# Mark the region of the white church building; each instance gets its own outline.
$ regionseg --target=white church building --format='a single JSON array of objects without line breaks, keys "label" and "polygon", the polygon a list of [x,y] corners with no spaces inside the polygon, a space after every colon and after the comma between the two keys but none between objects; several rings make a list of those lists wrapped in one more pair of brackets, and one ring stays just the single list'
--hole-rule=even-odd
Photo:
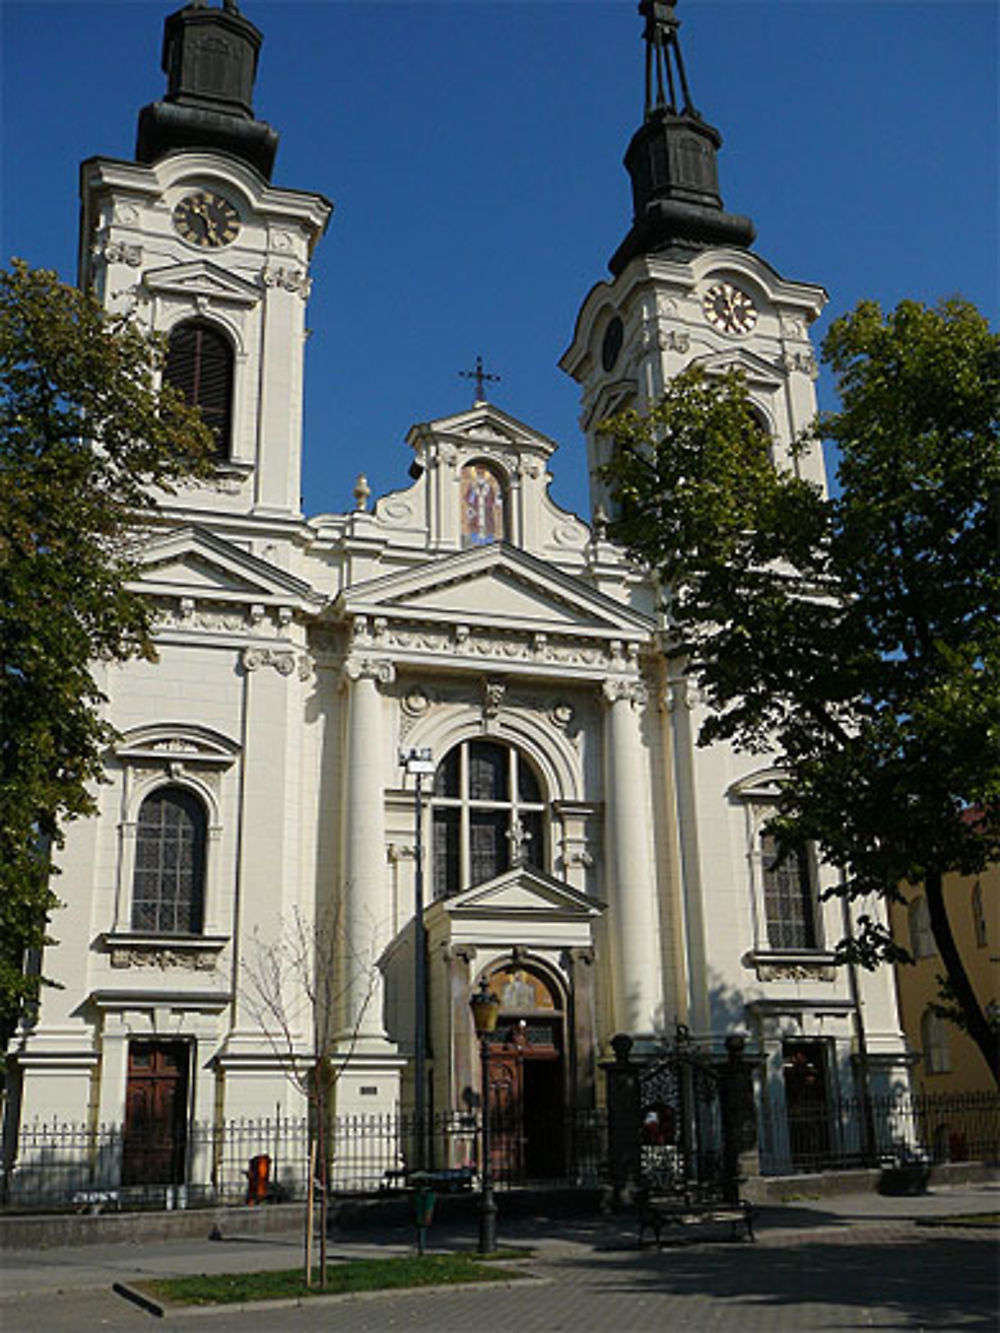
[{"label": "white church building", "polygon": [[[834,1109],[858,1090],[859,1052],[881,1087],[907,1074],[891,971],[853,976],[833,959],[844,930],[842,901],[821,898],[833,875],[811,852],[779,865],[762,830],[782,775],[760,756],[695,743],[706,705],[664,648],[657,587],[608,537],[599,421],[627,405],[643,410],[684,365],[743,369],[777,463],[824,484],[820,452],[792,456],[788,445],[815,415],[816,362],[808,331],[827,299],[821,286],[786,279],[753,251],[750,220],[724,211],[716,177],[717,132],[690,109],[673,6],[646,4],[647,114],[627,150],[635,217],[604,278],[585,296],[560,365],[579,385],[594,508],[589,522],[559,508],[548,495],[556,443],[478,395],[470,410],[411,427],[398,491],[373,499],[360,479],[353,512],[306,517],[299,506],[304,345],[311,258],[331,215],[326,198],[271,183],[277,135],[251,111],[260,34],[235,7],[191,3],[165,20],[166,96],[141,112],[135,161],[90,158],[81,168],[81,282],[169,339],[168,376],[202,407],[219,443],[215,478],[167,498],[143,539],[141,588],[156,606],[158,661],[96,667],[116,732],[96,817],[72,825],[60,857],[59,910],[43,970],[58,981],[10,1047],[10,1119],[124,1126],[157,1116],[179,1137],[188,1124],[304,1111],[251,995],[261,953],[302,922],[329,953],[316,964],[330,973],[337,1115],[403,1111],[414,1105],[416,863],[422,850],[427,999],[426,1105],[439,1112],[467,1105],[481,1078],[468,998],[483,979],[502,1004],[490,1082],[523,1114],[530,1161],[541,1108],[571,1111],[599,1106],[612,1036],[631,1033],[639,1050],[685,1027],[699,1051],[723,1059],[727,1034],[742,1033],[755,1073],[760,1163],[769,1172],[794,1164],[786,1113],[804,1107],[836,1137],[844,1128]],[[301,1053],[313,1050],[312,1010],[289,994],[290,1040]],[[430,753],[418,811],[414,778],[399,756]]]}]

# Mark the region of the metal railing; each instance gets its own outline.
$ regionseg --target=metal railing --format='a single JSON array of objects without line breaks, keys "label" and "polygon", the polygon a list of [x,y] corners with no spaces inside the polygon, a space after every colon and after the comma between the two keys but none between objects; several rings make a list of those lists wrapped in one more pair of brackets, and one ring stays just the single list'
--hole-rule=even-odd
[{"label": "metal railing", "polygon": [[[0,1205],[9,1209],[75,1207],[81,1211],[114,1208],[178,1208],[257,1201],[292,1201],[306,1196],[311,1137],[308,1117],[276,1117],[188,1123],[177,1136],[139,1135],[117,1123],[90,1127],[73,1122],[31,1122],[21,1125],[16,1144],[8,1144],[0,1184]],[[478,1188],[481,1138],[478,1113],[448,1112],[426,1116],[421,1125],[414,1116],[394,1114],[331,1117],[326,1131],[327,1185],[333,1195],[390,1193],[408,1187],[412,1171],[426,1169],[439,1173],[441,1189]],[[495,1184],[502,1189],[529,1184],[596,1185],[601,1179],[606,1153],[606,1122],[603,1111],[590,1110],[535,1117],[529,1127],[493,1118]]]},{"label": "metal railing", "polygon": [[927,1163],[966,1162],[997,1163],[1000,1159],[1000,1095],[988,1092],[959,1094],[921,1094],[904,1092],[867,1098],[843,1098],[832,1105],[813,1107],[800,1113],[788,1107],[786,1151],[775,1154],[777,1164],[796,1173],[881,1165],[893,1159],[919,1159]]}]

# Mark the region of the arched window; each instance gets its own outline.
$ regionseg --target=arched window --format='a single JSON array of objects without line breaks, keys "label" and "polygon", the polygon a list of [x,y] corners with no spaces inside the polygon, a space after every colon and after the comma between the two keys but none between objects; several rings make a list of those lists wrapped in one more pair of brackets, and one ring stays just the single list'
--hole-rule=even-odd
[{"label": "arched window", "polygon": [[204,321],[192,320],[176,325],[170,334],[163,378],[180,391],[188,405],[198,407],[205,423],[214,433],[218,458],[223,459],[230,455],[231,418],[234,356],[230,341],[218,328]]},{"label": "arched window", "polygon": [[514,749],[491,741],[465,741],[448,752],[436,771],[432,801],[433,847],[433,896],[442,897],[486,881],[519,863],[542,869],[545,863],[545,807],[538,778],[526,758]]},{"label": "arched window", "polygon": [[506,535],[504,486],[498,474],[483,462],[474,462],[465,465],[461,470],[460,481],[462,546],[469,547],[488,544],[504,539]]},{"label": "arched window", "polygon": [[908,910],[908,918],[910,942],[910,952],[915,959],[930,957],[936,952],[926,898],[922,895],[911,901]]},{"label": "arched window", "polygon": [[817,947],[816,902],[808,852],[803,848],[780,855],[775,836],[765,833],[760,836],[764,895],[764,910],[769,947],[776,949],[813,949]]},{"label": "arched window", "polygon": [[950,1072],[951,1066],[949,1040],[945,1020],[938,1014],[929,1008],[924,1011],[921,1022],[921,1036],[925,1071],[930,1074]]},{"label": "arched window", "polygon": [[137,827],[132,902],[132,930],[162,934],[198,934],[203,929],[207,819],[204,805],[196,796],[181,787],[165,786],[157,789],[144,800],[140,808]]},{"label": "arched window", "polygon": [[973,886],[971,896],[971,905],[976,946],[980,948],[986,947],[988,943],[988,931],[987,920],[984,908],[983,892],[981,882],[977,880]]}]

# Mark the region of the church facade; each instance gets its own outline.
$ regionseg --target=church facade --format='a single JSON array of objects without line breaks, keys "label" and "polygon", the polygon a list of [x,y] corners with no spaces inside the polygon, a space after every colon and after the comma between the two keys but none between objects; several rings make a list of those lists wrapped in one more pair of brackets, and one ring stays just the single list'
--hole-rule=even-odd
[{"label": "church facade", "polygon": [[[579,1110],[601,1101],[599,1067],[619,1031],[651,1046],[683,1025],[706,1056],[724,1058],[726,1035],[741,1032],[755,1071],[760,1159],[765,1171],[795,1164],[789,1111],[829,1118],[829,1136],[847,1133],[834,1108],[856,1094],[860,1050],[882,1088],[907,1077],[891,972],[853,977],[833,962],[843,906],[820,896],[831,875],[810,851],[781,864],[762,830],[782,779],[773,762],[695,742],[706,705],[664,648],[658,590],[608,537],[599,423],[610,411],[649,404],[684,365],[743,370],[779,464],[824,483],[819,452],[792,456],[789,446],[814,415],[816,363],[807,331],[826,300],[821,287],[784,279],[751,249],[752,224],[723,210],[715,169],[719,135],[691,109],[672,4],[646,3],[647,113],[625,156],[636,205],[631,230],[582,306],[561,367],[579,383],[594,502],[589,523],[557,507],[547,494],[555,443],[478,395],[471,409],[410,429],[409,484],[373,502],[360,478],[353,512],[304,517],[299,500],[303,350],[310,261],[331,213],[325,198],[271,184],[276,135],[251,112],[260,34],[236,8],[193,3],[166,19],[167,96],[142,112],[135,161],[91,159],[81,168],[81,281],[170,340],[166,374],[202,407],[219,447],[214,479],[166,498],[143,538],[141,588],[156,606],[158,661],[96,667],[117,733],[96,817],[72,826],[60,862],[60,910],[44,970],[58,981],[10,1052],[18,1119],[125,1125],[145,1115],[186,1123],[302,1112],[302,1096],[285,1075],[289,1049],[308,1061],[320,1029],[337,1066],[336,1113],[395,1112],[415,1104],[415,896],[419,871],[426,956],[428,1107],[459,1108],[480,1077],[468,998],[483,980],[502,1003],[495,1075],[514,1105]],[[267,1031],[259,981],[284,940],[297,931],[316,942],[322,1013],[305,996],[309,977],[286,977],[280,1031]]]}]

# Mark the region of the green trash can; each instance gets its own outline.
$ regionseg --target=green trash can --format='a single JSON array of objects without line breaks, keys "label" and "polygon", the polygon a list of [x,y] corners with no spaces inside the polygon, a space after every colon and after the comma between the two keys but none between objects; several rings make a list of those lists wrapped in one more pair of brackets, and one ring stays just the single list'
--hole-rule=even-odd
[{"label": "green trash can", "polygon": [[431,1226],[437,1196],[434,1190],[430,1187],[433,1179],[431,1173],[425,1172],[419,1172],[412,1174],[414,1219],[417,1227],[422,1229]]}]

